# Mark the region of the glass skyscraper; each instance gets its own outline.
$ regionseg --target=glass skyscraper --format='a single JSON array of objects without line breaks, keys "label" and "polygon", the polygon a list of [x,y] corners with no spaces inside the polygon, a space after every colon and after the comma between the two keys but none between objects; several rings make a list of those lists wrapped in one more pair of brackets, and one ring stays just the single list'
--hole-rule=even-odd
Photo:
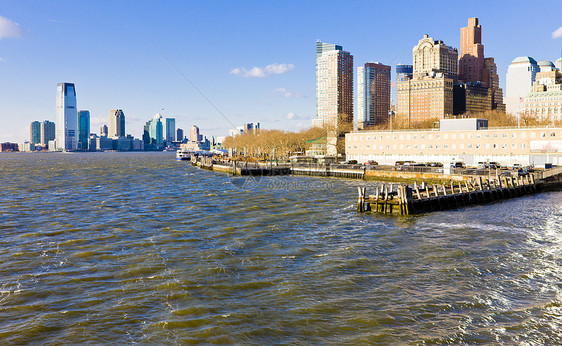
[{"label": "glass skyscraper", "polygon": [[49,147],[48,146],[49,141],[54,140],[56,135],[55,127],[55,123],[47,120],[45,120],[40,124],[41,134],[40,141],[41,145],[45,148]]},{"label": "glass skyscraper", "polygon": [[143,140],[145,144],[145,149],[151,146],[156,149],[163,143],[163,128],[162,117],[158,112],[154,117],[154,118],[147,122],[144,127]]},{"label": "glass skyscraper", "polygon": [[57,86],[56,107],[56,111],[55,115],[56,119],[56,142],[57,150],[69,151],[77,149],[77,144],[78,120],[76,104],[76,95],[74,83],[58,83]]},{"label": "glass skyscraper", "polygon": [[33,144],[40,144],[41,142],[41,124],[39,121],[35,121],[30,124],[30,143]]},{"label": "glass skyscraper", "polygon": [[87,110],[79,110],[78,113],[78,149],[84,150],[88,150],[89,139],[90,135],[90,112]]},{"label": "glass skyscraper", "polygon": [[175,129],[175,118],[164,118],[163,121],[163,132],[164,140],[169,143],[175,141],[176,136]]}]

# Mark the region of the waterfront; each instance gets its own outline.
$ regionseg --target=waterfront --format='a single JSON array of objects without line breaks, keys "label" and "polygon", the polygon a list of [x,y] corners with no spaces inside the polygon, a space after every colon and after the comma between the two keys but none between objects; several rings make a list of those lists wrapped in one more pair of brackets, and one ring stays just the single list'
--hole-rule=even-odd
[{"label": "waterfront", "polygon": [[185,343],[189,342],[254,344],[319,343],[522,343],[561,343],[562,313],[562,193],[544,193],[495,204],[407,217],[393,217],[356,213],[356,186],[372,186],[374,182],[289,176],[259,179],[247,185],[245,180],[194,168],[186,162],[176,162],[173,153],[0,154],[0,343]]}]

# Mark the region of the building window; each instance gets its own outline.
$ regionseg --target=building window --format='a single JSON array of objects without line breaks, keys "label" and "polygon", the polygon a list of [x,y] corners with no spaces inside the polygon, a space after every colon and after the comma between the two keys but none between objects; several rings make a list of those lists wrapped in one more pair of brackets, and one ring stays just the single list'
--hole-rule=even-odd
[{"label": "building window", "polygon": [[514,149],[516,149],[516,144],[514,143],[512,143],[511,147]]},{"label": "building window", "polygon": [[526,148],[526,144],[524,143],[522,143],[521,146],[521,148]]}]

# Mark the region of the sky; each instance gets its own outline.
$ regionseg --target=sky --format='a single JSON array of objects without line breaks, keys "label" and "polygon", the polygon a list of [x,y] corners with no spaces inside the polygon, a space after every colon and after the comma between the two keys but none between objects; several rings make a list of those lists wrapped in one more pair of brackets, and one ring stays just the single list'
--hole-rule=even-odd
[{"label": "sky", "polygon": [[140,138],[145,123],[157,113],[176,119],[176,125],[187,133],[192,125],[197,125],[205,136],[226,136],[230,128],[250,122],[259,122],[264,129],[299,130],[310,126],[315,115],[315,44],[317,40],[341,45],[354,56],[354,68],[373,60],[392,66],[393,78],[395,64],[412,64],[412,49],[425,34],[460,49],[460,28],[466,26],[469,17],[479,17],[485,56],[496,58],[501,88],[505,88],[505,76],[509,63],[518,56],[530,56],[538,60],[557,60],[562,50],[562,0],[545,0],[537,4],[521,0],[464,2],[446,0],[434,1],[285,1],[95,0],[0,0],[0,140],[21,143],[29,139],[29,124],[33,121],[54,120],[56,85],[61,82],[75,83],[78,109],[88,109],[91,114],[91,132],[99,134],[99,127],[106,124],[110,109],[121,109],[125,112],[127,134]]}]

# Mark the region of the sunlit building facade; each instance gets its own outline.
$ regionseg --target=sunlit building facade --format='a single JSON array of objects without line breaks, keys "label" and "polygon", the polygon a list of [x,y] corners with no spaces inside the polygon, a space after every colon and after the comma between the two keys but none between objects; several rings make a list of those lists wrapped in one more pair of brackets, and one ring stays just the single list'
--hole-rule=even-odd
[{"label": "sunlit building facade", "polygon": [[56,142],[57,150],[70,151],[77,149],[78,121],[77,110],[76,106],[77,104],[75,86],[73,83],[57,83],[56,110],[55,114],[56,122]]},{"label": "sunlit building facade", "polygon": [[370,126],[382,125],[388,122],[390,106],[391,76],[391,67],[378,63],[366,63],[364,66],[358,67],[357,71],[358,125],[360,129]]}]

